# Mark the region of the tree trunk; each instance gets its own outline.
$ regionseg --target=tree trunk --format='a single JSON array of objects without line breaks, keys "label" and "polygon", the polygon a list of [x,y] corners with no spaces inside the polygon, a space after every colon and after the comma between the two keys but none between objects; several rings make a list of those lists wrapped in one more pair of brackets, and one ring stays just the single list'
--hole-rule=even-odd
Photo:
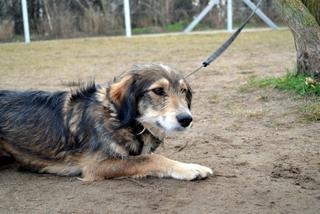
[{"label": "tree trunk", "polygon": [[320,1],[318,0],[302,0],[303,4],[307,7],[309,11],[315,18],[318,24],[320,25]]},{"label": "tree trunk", "polygon": [[297,65],[298,73],[305,74],[311,76],[315,76],[320,82],[320,28],[319,24],[314,16],[310,12],[311,10],[313,14],[320,14],[319,6],[320,2],[319,0],[308,0],[314,2],[306,5],[311,8],[309,10],[303,2],[305,0],[276,0],[281,8],[288,25],[292,32],[294,38],[297,55]]}]

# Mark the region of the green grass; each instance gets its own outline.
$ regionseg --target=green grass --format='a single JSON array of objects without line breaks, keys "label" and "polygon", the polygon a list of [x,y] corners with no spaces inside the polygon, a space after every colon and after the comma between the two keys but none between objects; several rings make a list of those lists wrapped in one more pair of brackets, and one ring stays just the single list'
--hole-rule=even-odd
[{"label": "green grass", "polygon": [[185,28],[187,25],[188,24],[181,22],[177,22],[179,23],[175,23],[167,25],[163,28],[165,28],[165,31],[170,32],[180,32],[180,31],[182,32]]},{"label": "green grass", "polygon": [[182,22],[179,22],[175,23],[166,25],[163,27],[151,27],[137,28],[133,28],[132,30],[133,34],[147,34],[154,33],[171,32],[182,32],[187,25],[187,24]]},{"label": "green grass", "polygon": [[133,34],[148,34],[155,33],[159,33],[160,29],[152,27],[149,28],[145,27],[147,28],[133,28],[132,30]]},{"label": "green grass", "polygon": [[13,41],[18,42],[20,42],[24,41],[24,36],[22,35],[17,34],[16,36],[15,34],[15,37]]},{"label": "green grass", "polygon": [[[250,91],[257,88],[261,88],[270,87],[286,91],[293,91],[298,94],[302,96],[311,97],[311,99],[306,99],[307,103],[300,107],[300,112],[303,120],[312,122],[315,121],[320,121],[320,83],[312,82],[314,83],[307,82],[306,79],[311,77],[303,75],[297,74],[293,72],[290,72],[285,75],[281,77],[274,77],[262,79],[259,79],[255,76],[251,77],[248,82],[245,86],[240,89],[243,91]],[[314,78],[310,79],[313,80]]]},{"label": "green grass", "polygon": [[312,84],[307,84],[306,81],[307,76],[290,72],[289,74],[288,72],[285,76],[279,77],[274,77],[263,79],[259,79],[255,77],[251,77],[248,82],[248,87],[251,88],[257,88],[272,87],[280,90],[289,91],[293,91],[300,95],[305,96],[320,96],[320,83]]}]

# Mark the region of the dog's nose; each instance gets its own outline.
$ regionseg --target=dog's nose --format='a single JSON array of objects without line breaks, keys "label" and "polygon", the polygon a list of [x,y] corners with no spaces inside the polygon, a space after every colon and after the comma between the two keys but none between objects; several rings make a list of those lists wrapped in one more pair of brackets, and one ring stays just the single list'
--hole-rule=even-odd
[{"label": "dog's nose", "polygon": [[182,127],[188,127],[192,121],[192,119],[191,115],[185,113],[181,113],[176,116],[177,120]]}]

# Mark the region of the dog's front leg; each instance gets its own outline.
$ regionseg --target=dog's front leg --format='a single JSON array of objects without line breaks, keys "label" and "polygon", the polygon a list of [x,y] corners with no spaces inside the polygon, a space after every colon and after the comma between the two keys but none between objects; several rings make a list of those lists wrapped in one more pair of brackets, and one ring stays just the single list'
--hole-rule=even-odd
[{"label": "dog's front leg", "polygon": [[184,163],[172,160],[160,155],[154,154],[148,154],[150,155],[132,156],[126,159],[117,159],[105,160],[94,166],[86,167],[83,172],[83,181],[90,181],[101,180],[110,178],[123,177],[142,177],[149,176],[164,177],[168,177],[181,180],[189,180],[202,179],[214,174],[210,168],[196,164]]}]

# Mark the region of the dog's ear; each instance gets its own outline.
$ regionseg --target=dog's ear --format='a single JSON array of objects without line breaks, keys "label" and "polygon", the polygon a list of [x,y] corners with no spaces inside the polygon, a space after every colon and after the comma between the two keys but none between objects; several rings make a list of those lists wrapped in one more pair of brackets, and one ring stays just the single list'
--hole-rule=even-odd
[{"label": "dog's ear", "polygon": [[130,75],[126,75],[119,81],[112,84],[110,88],[110,96],[112,100],[115,104],[120,106],[124,100],[124,97],[127,92],[128,88],[129,88],[133,81],[133,77]]},{"label": "dog's ear", "polygon": [[120,126],[123,127],[130,125],[133,122],[137,115],[137,105],[136,101],[137,97],[135,90],[135,80],[134,76],[129,74],[129,75],[124,76],[120,81],[115,83],[111,85],[110,90],[110,96],[112,101],[116,106],[118,115],[120,122]]}]

